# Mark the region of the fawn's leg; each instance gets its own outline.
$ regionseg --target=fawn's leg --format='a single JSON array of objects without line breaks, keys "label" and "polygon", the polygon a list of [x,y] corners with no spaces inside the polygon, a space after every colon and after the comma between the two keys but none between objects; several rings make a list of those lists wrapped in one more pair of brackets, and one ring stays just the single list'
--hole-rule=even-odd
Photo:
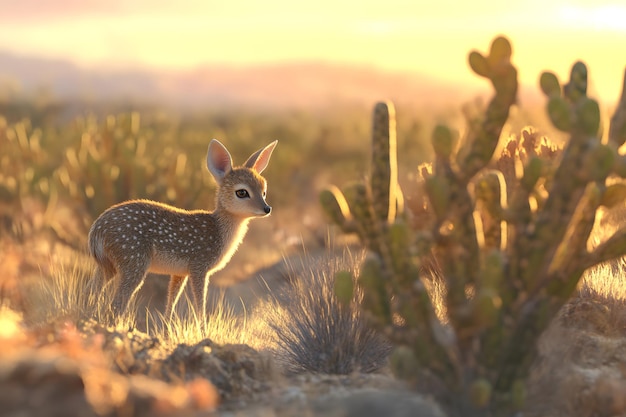
[{"label": "fawn's leg", "polygon": [[105,284],[109,283],[111,280],[117,273],[117,269],[115,265],[108,252],[103,252],[100,257],[95,257],[96,263],[97,264],[95,273],[89,284],[90,289],[95,293],[97,293],[104,290]]},{"label": "fawn's leg", "polygon": [[96,270],[94,276],[90,279],[88,284],[88,288],[92,293],[97,294],[104,290],[105,285],[114,277],[115,273],[111,273],[107,269],[100,265],[97,265]]},{"label": "fawn's leg", "polygon": [[144,283],[148,268],[150,264],[150,259],[146,257],[144,260],[137,259],[135,263],[128,262],[123,264],[118,267],[120,281],[112,305],[113,312],[117,315],[125,312],[130,301],[139,290]]},{"label": "fawn's leg", "polygon": [[209,274],[205,271],[203,272],[190,272],[189,278],[191,285],[192,293],[196,310],[203,323],[206,321],[206,313],[207,293],[209,281]]},{"label": "fawn's leg", "polygon": [[168,289],[166,309],[165,313],[166,317],[170,318],[181,296],[185,286],[187,280],[187,276],[172,275],[169,282]]}]

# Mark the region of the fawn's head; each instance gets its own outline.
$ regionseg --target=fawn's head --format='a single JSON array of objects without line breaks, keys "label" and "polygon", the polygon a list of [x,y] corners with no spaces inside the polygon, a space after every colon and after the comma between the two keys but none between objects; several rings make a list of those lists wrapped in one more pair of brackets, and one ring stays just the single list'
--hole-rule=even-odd
[{"label": "fawn's head", "polygon": [[207,157],[207,167],[215,179],[218,185],[217,202],[217,209],[226,211],[231,214],[246,218],[251,217],[262,217],[270,214],[271,208],[265,200],[267,181],[259,174],[267,167],[271,154],[278,141],[273,142],[251,155],[242,167],[232,167],[232,159],[227,149],[214,138],[209,145]]}]

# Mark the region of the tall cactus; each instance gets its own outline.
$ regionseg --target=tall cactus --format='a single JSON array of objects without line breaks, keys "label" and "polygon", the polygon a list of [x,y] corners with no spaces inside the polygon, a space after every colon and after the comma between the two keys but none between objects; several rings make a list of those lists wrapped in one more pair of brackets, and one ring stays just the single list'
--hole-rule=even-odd
[{"label": "tall cactus", "polygon": [[[617,155],[616,148],[624,142],[626,100],[624,94],[612,119],[608,145],[599,140],[600,113],[598,103],[586,96],[587,68],[581,61],[573,66],[569,82],[562,86],[554,74],[544,73],[539,84],[548,97],[547,112],[554,125],[570,135],[559,159],[554,158],[555,149],[543,142],[538,144],[530,132],[524,133],[524,142],[510,142],[503,153],[510,158],[494,167],[507,167],[506,177],[490,164],[517,93],[517,72],[511,63],[512,47],[504,37],[495,38],[487,56],[472,51],[468,60],[475,73],[490,80],[495,92],[479,122],[471,124],[460,148],[453,130],[438,125],[431,138],[436,157],[431,172],[424,170],[423,188],[428,197],[429,223],[414,231],[401,215],[390,219],[381,208],[392,201],[387,172],[372,164],[372,183],[358,185],[359,193],[346,193],[345,200],[335,187],[322,192],[321,200],[327,214],[347,232],[357,232],[370,252],[362,267],[358,282],[364,287],[363,307],[375,323],[398,347],[390,359],[406,377],[408,363],[418,380],[448,387],[442,398],[453,412],[463,415],[511,415],[522,406],[528,369],[535,356],[538,337],[574,291],[584,271],[595,264],[626,254],[626,229],[622,229],[592,251],[586,245],[599,207],[624,201],[626,185],[621,182],[607,184],[608,175],[626,177],[626,159]],[[419,269],[434,252],[446,290],[445,301],[448,324],[444,327],[434,316],[431,295],[425,290],[427,278]],[[374,119],[376,125],[381,110],[376,106]],[[392,161],[374,145],[374,152]]]},{"label": "tall cactus", "polygon": [[398,184],[397,171],[397,150],[396,139],[395,110],[391,102],[380,102],[375,105],[373,112],[371,170],[370,181],[352,183],[347,185],[342,191],[333,186],[327,188],[320,193],[320,200],[322,207],[328,218],[340,226],[345,233],[357,233],[368,249],[382,254],[383,269],[390,273],[391,263],[391,255],[388,250],[388,227],[403,215],[403,200],[402,193]]},{"label": "tall cactus", "polygon": [[395,109],[391,103],[380,102],[375,105],[373,115],[372,138],[372,161],[370,182],[374,215],[380,221],[391,223],[395,220],[398,207],[398,196],[399,188],[397,178],[397,152],[395,118]]},{"label": "tall cactus", "polygon": [[626,142],[626,70],[625,68],[623,80],[623,88],[619,102],[614,114],[612,117],[609,132],[609,138],[615,145],[620,146]]}]

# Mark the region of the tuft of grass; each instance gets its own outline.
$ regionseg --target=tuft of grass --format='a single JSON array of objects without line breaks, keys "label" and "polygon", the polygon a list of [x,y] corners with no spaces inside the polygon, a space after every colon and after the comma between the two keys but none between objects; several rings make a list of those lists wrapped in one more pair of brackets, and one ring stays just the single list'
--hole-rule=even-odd
[{"label": "tuft of grass", "polygon": [[299,271],[292,267],[290,273],[290,284],[283,294],[270,301],[268,306],[263,307],[264,315],[268,325],[273,331],[275,356],[278,362],[288,374],[307,372],[334,374],[349,374],[355,372],[376,372],[385,366],[390,349],[390,345],[385,338],[368,326],[360,309],[363,293],[356,284],[353,298],[350,303],[342,303],[335,297],[334,284],[337,272],[347,270],[353,272],[352,276],[359,276],[357,270],[363,255],[355,256],[346,251],[341,257],[326,256],[318,261],[308,258],[302,260],[302,267]]},{"label": "tuft of grass", "polygon": [[151,335],[174,345],[182,344],[195,345],[203,340],[208,339],[220,345],[229,344],[248,344],[250,337],[249,322],[245,314],[239,315],[234,307],[227,300],[223,291],[212,297],[207,315],[206,323],[204,323],[194,307],[186,292],[180,304],[187,304],[186,313],[181,313],[179,308],[178,314],[174,314],[170,317],[165,317],[162,312],[148,312],[147,328]]},{"label": "tuft of grass", "polygon": [[608,262],[604,263],[586,271],[579,289],[579,296],[595,298],[609,302],[626,304],[626,258],[621,258]]},{"label": "tuft of grass", "polygon": [[[95,274],[93,267],[88,261],[79,258],[72,264],[52,264],[50,277],[43,277],[24,290],[27,302],[24,308],[25,320],[29,325],[38,325],[60,321],[69,321],[74,323],[92,319],[102,323],[110,323],[113,316],[111,308],[116,283],[112,280],[101,287],[97,286],[92,279]],[[126,312],[120,316],[114,317],[112,323],[115,327],[128,329],[136,326],[137,307],[132,302]]]},{"label": "tuft of grass", "polygon": [[[577,294],[573,298],[564,308],[560,315],[571,324],[593,329],[607,335],[622,335],[626,326],[626,258],[622,257],[598,265],[585,271],[578,288]],[[619,206],[601,213],[597,220],[587,245],[595,247],[605,241],[618,230],[621,225],[626,221],[626,206]]]},{"label": "tuft of grass", "polygon": [[606,336],[622,336],[626,327],[626,261],[623,257],[613,261],[601,264],[585,272],[577,293],[563,308],[560,314],[561,318],[567,324],[581,329],[592,330]]}]

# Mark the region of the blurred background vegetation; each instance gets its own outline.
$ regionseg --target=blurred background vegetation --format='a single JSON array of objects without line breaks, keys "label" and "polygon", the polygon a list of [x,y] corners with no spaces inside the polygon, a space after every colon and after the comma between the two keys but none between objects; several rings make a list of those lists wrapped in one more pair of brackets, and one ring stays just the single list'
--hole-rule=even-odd
[{"label": "blurred background vegetation", "polygon": [[[29,277],[36,281],[55,263],[69,264],[86,257],[86,235],[93,220],[109,206],[129,199],[146,198],[188,209],[213,209],[215,184],[205,166],[206,148],[214,137],[226,144],[237,165],[262,145],[278,139],[279,145],[264,176],[268,179],[268,202],[274,208],[271,218],[253,222],[244,243],[231,263],[212,281],[219,286],[227,286],[250,277],[257,271],[275,263],[291,253],[324,249],[331,232],[319,206],[318,193],[329,184],[344,185],[366,176],[369,171],[372,102],[329,100],[324,104],[271,107],[225,104],[222,108],[218,100],[204,106],[183,108],[160,101],[149,103],[119,99],[87,101],[63,98],[41,88],[37,93],[21,95],[17,92],[0,96],[0,281],[0,292],[15,296],[19,282]],[[483,99],[478,97],[464,104],[449,97],[434,104],[427,94],[396,105],[398,147],[399,183],[406,190],[417,190],[411,185],[418,177],[417,166],[431,159],[430,133],[436,124],[444,123],[461,128],[484,107]],[[505,130],[508,134],[517,133],[526,125],[547,126],[539,109],[536,113],[519,110],[511,117]],[[416,197],[407,191],[407,200]],[[522,96],[526,103],[534,98]]]},{"label": "blurred background vegetation", "polygon": [[[179,112],[147,106],[140,107],[121,102],[85,106],[80,112],[76,103],[56,101],[43,93],[41,97],[0,102],[0,195],[4,228],[16,233],[24,224],[18,213],[24,211],[25,200],[34,199],[48,208],[49,214],[58,203],[71,205],[86,227],[104,210],[111,205],[131,198],[147,198],[189,209],[212,208],[214,184],[204,165],[207,143],[213,138],[225,142],[237,164],[261,145],[273,140],[279,140],[279,149],[273,157],[271,169],[266,172],[271,203],[282,209],[304,211],[316,210],[317,192],[329,182],[340,184],[366,174],[369,148],[371,103],[329,106],[313,110],[298,108],[265,110],[258,108],[233,108]],[[429,133],[436,123],[445,122],[460,125],[464,114],[471,118],[472,108],[482,107],[481,100],[467,104],[463,112],[458,108],[441,106],[428,112],[416,107],[397,105],[397,121],[400,181],[412,180],[416,166],[431,159]],[[528,114],[519,114],[511,132],[532,121]],[[43,222],[48,223],[55,219],[44,217]]]},{"label": "blurred background vegetation", "polygon": [[[257,109],[176,113],[150,108],[128,111],[122,104],[67,117],[65,110],[71,105],[57,102],[22,102],[2,103],[0,114],[0,193],[4,229],[17,236],[26,229],[34,227],[22,215],[31,199],[47,208],[37,225],[54,227],[55,218],[44,215],[53,213],[55,204],[69,205],[80,218],[83,230],[104,210],[111,205],[131,198],[147,198],[189,209],[212,208],[214,184],[205,167],[206,146],[212,137],[226,143],[237,164],[261,145],[272,140],[279,140],[280,148],[272,160],[272,169],[267,171],[271,203],[280,208],[315,209],[316,196],[320,186],[329,181],[340,182],[365,173],[368,167],[362,165],[368,152],[369,109],[355,106],[309,112],[302,110],[265,111]],[[428,147],[424,146],[429,129],[428,120],[405,109],[401,109],[399,132],[402,163],[413,168],[430,157]]]}]

